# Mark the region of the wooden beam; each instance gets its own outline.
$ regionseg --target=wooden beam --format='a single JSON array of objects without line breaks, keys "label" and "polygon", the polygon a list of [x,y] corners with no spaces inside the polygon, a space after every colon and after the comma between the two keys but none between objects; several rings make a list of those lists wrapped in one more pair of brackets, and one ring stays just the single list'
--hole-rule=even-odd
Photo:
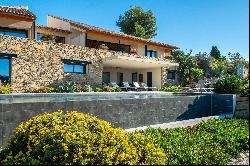
[{"label": "wooden beam", "polygon": [[4,17],[9,19],[13,19],[21,21],[32,22],[36,21],[35,20],[34,18],[27,17],[20,15],[15,15],[6,13],[2,14],[4,13],[0,13],[0,17]]}]

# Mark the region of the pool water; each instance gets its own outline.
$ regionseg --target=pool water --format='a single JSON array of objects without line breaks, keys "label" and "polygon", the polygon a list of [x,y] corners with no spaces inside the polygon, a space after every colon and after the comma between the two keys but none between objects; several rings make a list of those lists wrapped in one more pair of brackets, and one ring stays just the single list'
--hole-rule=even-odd
[{"label": "pool water", "polygon": [[112,100],[133,99],[138,99],[159,98],[174,98],[182,94],[176,94],[169,92],[85,92],[83,93],[20,93],[4,95],[0,95],[0,103],[21,103],[42,102],[53,102],[74,101],[81,101],[88,100],[86,101],[99,100]]}]

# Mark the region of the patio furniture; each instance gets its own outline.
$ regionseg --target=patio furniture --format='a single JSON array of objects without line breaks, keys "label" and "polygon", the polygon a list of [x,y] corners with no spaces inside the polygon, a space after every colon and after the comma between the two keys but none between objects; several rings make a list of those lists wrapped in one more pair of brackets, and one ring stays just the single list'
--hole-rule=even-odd
[{"label": "patio furniture", "polygon": [[127,90],[127,88],[125,87],[121,87],[115,82],[110,82],[110,85],[115,88],[121,88],[123,90]]},{"label": "patio furniture", "polygon": [[143,87],[147,90],[151,90],[155,89],[156,91],[157,87],[147,87],[149,86],[145,83],[141,83],[142,87]]},{"label": "patio furniture", "polygon": [[145,88],[140,86],[138,82],[133,82],[133,84],[136,90],[148,90]]},{"label": "patio furniture", "polygon": [[113,87],[118,88],[119,87],[116,82],[110,82],[110,85]]},{"label": "patio furniture", "polygon": [[131,90],[135,90],[135,87],[131,87],[128,82],[123,82],[123,87],[127,90],[125,91]]}]

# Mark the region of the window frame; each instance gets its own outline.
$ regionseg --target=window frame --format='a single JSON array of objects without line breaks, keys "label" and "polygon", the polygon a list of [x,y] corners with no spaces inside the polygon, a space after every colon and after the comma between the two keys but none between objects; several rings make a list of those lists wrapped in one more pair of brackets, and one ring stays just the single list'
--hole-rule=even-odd
[{"label": "window frame", "polygon": [[[88,61],[84,61],[72,60],[62,59],[63,65],[67,64],[68,65],[73,65],[73,71],[74,72],[65,72],[65,71],[64,69],[64,73],[68,73],[83,74],[87,74],[87,66],[88,64],[92,64],[92,62]],[[75,65],[79,65],[83,67],[83,72],[76,72],[74,71],[75,69]]]},{"label": "window frame", "polygon": [[[148,50],[147,49],[146,56],[149,57],[156,58],[157,56],[157,51],[152,50]],[[156,56],[152,56],[153,52],[155,55]],[[150,55],[148,56],[148,52]]]},{"label": "window frame", "polygon": [[[73,71],[71,72],[66,72],[64,69],[64,73],[69,73],[82,74],[86,74],[86,65],[82,64],[68,63],[64,63],[64,65],[67,64],[68,65],[72,65],[73,67]],[[83,67],[83,71],[81,72],[75,72],[75,68],[76,64],[78,66],[82,66]]]},{"label": "window frame", "polygon": [[[170,80],[175,80],[176,76],[176,70],[168,70],[167,73],[167,79]],[[172,78],[168,78],[168,76],[171,72],[172,76]]]},{"label": "window frame", "polygon": [[3,59],[8,59],[9,61],[9,76],[8,83],[11,83],[11,79],[12,67],[12,57],[17,57],[17,55],[15,54],[1,53],[0,54],[0,60]]},{"label": "window frame", "polygon": [[[18,34],[24,34],[27,36],[25,38],[29,38],[28,31],[29,30],[20,29],[5,27],[0,27],[0,31],[5,33],[2,34],[5,35],[6,35],[6,32],[12,32],[10,31],[15,32],[23,32]],[[23,38],[23,37],[18,36],[14,36],[14,37],[18,37]],[[10,36],[12,36],[11,34]]]}]

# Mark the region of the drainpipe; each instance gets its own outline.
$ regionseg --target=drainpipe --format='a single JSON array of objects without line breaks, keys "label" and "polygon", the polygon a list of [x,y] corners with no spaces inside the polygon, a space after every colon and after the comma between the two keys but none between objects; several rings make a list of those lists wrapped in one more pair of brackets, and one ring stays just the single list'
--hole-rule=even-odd
[{"label": "drainpipe", "polygon": [[161,88],[163,85],[163,77],[162,66],[161,69]]},{"label": "drainpipe", "polygon": [[85,48],[87,45],[87,31],[85,34]]},{"label": "drainpipe", "polygon": [[37,39],[36,38],[35,25],[35,20],[33,23],[33,39]]}]

